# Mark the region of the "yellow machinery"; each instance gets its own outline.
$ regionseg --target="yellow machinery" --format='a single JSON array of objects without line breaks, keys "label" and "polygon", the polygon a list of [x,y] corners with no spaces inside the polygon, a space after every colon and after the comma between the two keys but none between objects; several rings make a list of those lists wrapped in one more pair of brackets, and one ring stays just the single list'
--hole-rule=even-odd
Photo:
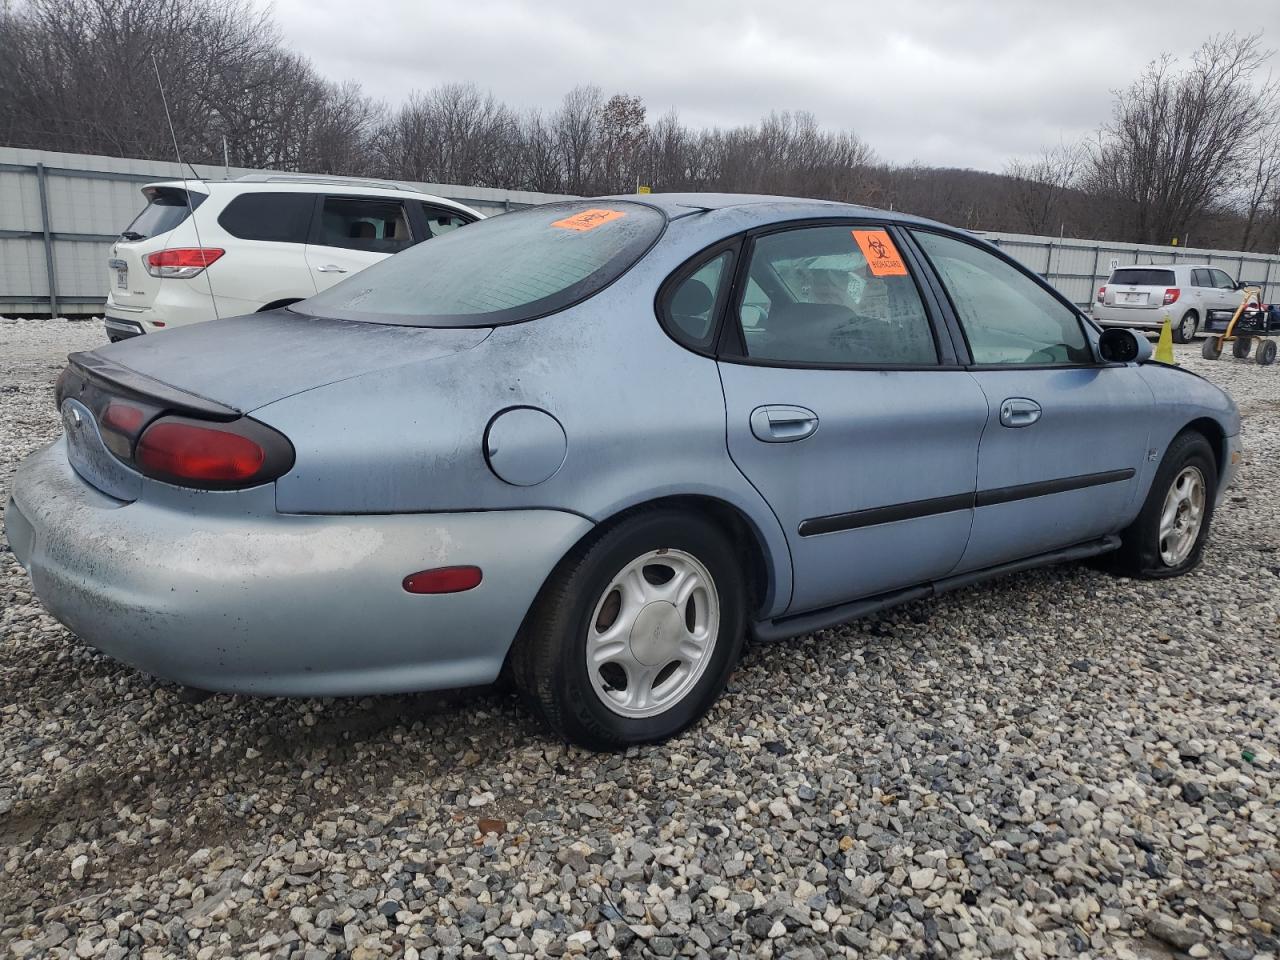
[{"label": "yellow machinery", "polygon": [[1269,365],[1275,363],[1277,356],[1277,343],[1269,337],[1280,334],[1280,306],[1272,304],[1269,308],[1262,303],[1262,289],[1256,286],[1241,287],[1242,299],[1222,334],[1210,334],[1203,344],[1202,354],[1205,359],[1219,359],[1226,343],[1231,343],[1233,356],[1239,359],[1247,358],[1255,340],[1257,342],[1254,358],[1259,365]]}]

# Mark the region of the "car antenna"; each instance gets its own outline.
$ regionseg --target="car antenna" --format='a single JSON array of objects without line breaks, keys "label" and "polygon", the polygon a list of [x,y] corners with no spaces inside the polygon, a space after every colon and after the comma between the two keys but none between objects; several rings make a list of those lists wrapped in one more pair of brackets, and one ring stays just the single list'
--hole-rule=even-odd
[{"label": "car antenna", "polygon": [[[184,165],[190,169],[198,182],[202,179],[192,164],[183,160],[176,136],[176,132],[171,116],[158,65],[158,61],[153,50],[151,56],[163,107],[180,171],[192,226],[196,236],[197,245],[203,253],[204,247],[200,237],[198,224],[194,215],[194,206],[186,176],[181,170]],[[215,319],[220,319],[215,295],[207,262],[203,271],[205,275]]]}]

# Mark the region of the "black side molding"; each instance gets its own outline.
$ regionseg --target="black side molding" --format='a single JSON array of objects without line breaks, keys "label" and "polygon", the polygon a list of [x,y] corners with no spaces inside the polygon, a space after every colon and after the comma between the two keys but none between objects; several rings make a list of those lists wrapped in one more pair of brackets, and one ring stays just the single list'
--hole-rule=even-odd
[{"label": "black side molding", "polygon": [[850,603],[779,619],[755,622],[752,626],[753,638],[758,641],[777,641],[829,628],[905,603],[927,598],[983,581],[1047,565],[1078,560],[1117,550],[1121,542],[1118,536],[1109,535],[1100,539],[1026,558],[855,601]]},{"label": "black side molding", "polygon": [[980,507],[1010,502],[1018,500],[1060,493],[1128,480],[1135,476],[1136,470],[1132,468],[1110,471],[979,491],[975,498],[975,506]]},{"label": "black side molding", "polygon": [[975,501],[972,492],[861,510],[803,520],[798,527],[799,536],[805,537],[951,512],[970,509]]},{"label": "black side molding", "polygon": [[986,506],[1077,490],[1131,479],[1137,472],[1132,468],[1122,469],[986,490],[915,501],[807,519],[798,524],[798,534],[802,537],[812,536]]}]

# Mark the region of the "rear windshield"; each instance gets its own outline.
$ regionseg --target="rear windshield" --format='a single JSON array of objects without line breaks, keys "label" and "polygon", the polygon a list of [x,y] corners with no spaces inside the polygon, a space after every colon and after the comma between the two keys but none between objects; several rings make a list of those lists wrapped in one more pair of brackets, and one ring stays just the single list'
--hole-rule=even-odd
[{"label": "rear windshield", "polygon": [[637,262],[655,242],[665,226],[665,216],[655,208],[628,201],[594,200],[546,204],[484,220],[416,246],[376,264],[293,308],[311,315],[399,325],[442,327],[490,326],[531,319],[558,311],[601,290]]},{"label": "rear windshield", "polygon": [[1170,270],[1143,268],[1121,268],[1113,271],[1109,283],[1116,284],[1156,286],[1171,286],[1175,284],[1174,272]]},{"label": "rear windshield", "polygon": [[148,204],[120,235],[129,240],[146,239],[172,230],[188,217],[191,209],[198,207],[206,198],[205,194],[191,190],[189,204],[187,191],[178,188],[160,187],[147,187],[142,192],[148,199]]}]

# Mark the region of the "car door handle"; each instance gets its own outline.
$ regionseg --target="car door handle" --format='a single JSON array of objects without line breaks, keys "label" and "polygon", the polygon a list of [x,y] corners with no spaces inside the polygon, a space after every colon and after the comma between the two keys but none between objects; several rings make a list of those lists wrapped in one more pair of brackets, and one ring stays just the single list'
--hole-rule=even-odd
[{"label": "car door handle", "polygon": [[1036,401],[1025,398],[1008,398],[1002,404],[1000,410],[1000,420],[1003,426],[1014,428],[1030,426],[1038,421],[1042,414],[1042,408]]},{"label": "car door handle", "polygon": [[328,273],[344,273],[348,272],[346,269],[334,264],[329,264],[316,267],[317,272]]},{"label": "car door handle", "polygon": [[764,442],[792,442],[804,439],[814,434],[818,427],[819,421],[818,416],[812,411],[803,407],[787,405],[766,405],[753,409],[750,419],[751,431],[756,438]]}]

